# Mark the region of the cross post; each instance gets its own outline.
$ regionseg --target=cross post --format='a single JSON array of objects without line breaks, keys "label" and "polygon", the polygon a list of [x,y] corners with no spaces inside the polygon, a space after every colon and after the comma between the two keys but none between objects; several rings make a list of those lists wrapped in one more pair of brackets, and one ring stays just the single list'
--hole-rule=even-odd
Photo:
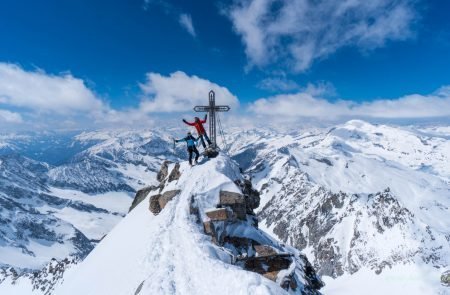
[{"label": "cross post", "polygon": [[209,105],[207,106],[195,106],[194,109],[195,112],[208,112],[209,114],[209,133],[212,144],[214,149],[217,147],[216,134],[216,112],[226,112],[230,110],[230,107],[226,105],[220,105],[216,106],[215,101],[215,93],[212,89],[209,93]]}]

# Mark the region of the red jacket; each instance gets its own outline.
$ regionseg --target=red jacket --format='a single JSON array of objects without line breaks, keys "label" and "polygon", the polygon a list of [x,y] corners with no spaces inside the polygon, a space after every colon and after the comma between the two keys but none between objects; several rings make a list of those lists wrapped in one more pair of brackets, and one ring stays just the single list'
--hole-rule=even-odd
[{"label": "red jacket", "polygon": [[199,119],[198,121],[194,121],[193,123],[187,122],[184,118],[183,121],[184,123],[190,126],[194,126],[196,129],[198,133],[198,135],[202,135],[206,133],[205,130],[203,126],[204,123],[206,123],[207,116],[206,114],[204,120]]}]

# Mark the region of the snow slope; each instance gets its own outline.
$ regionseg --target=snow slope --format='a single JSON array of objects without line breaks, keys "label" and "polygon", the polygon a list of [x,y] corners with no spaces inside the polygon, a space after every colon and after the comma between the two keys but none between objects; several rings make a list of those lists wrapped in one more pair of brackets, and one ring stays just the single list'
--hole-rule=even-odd
[{"label": "snow slope", "polygon": [[230,256],[218,247],[212,244],[209,237],[202,233],[202,229],[195,221],[194,216],[189,213],[190,196],[195,195],[201,214],[218,203],[219,190],[239,191],[233,181],[240,177],[238,168],[225,155],[190,168],[185,161],[180,168],[181,176],[179,180],[170,183],[164,190],[181,189],[181,193],[168,203],[161,213],[155,216],[148,211],[148,198],[143,201],[120,222],[73,272],[65,277],[64,283],[56,290],[55,294],[112,294],[267,294],[282,294],[286,292],[275,283],[255,273],[249,272],[230,264]]}]

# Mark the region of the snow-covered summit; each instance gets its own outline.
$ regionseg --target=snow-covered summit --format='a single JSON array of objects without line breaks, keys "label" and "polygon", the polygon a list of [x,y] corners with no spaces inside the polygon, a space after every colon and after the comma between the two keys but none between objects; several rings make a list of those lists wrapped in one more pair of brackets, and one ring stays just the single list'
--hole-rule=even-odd
[{"label": "snow-covered summit", "polygon": [[[158,215],[154,216],[149,210],[149,201],[151,193],[118,224],[74,271],[66,275],[63,285],[54,294],[282,294],[286,292],[279,283],[268,279],[257,273],[243,270],[236,261],[235,252],[241,251],[225,243],[221,246],[212,243],[210,236],[204,234],[203,228],[196,218],[208,221],[210,212],[220,201],[221,192],[226,191],[232,195],[242,193],[235,181],[243,181],[237,165],[225,155],[204,162],[191,168],[184,162],[178,168],[178,176],[170,176],[158,193],[164,196],[164,192],[177,192]],[[279,278],[289,275],[295,279],[297,286],[285,286],[294,293],[316,294],[316,289],[321,285],[311,286],[314,274],[305,275],[305,262],[300,259],[300,253],[295,250],[279,244],[254,226],[248,225],[254,221],[248,214],[244,220],[233,219],[232,223],[221,223],[230,237],[240,241],[247,240],[267,244],[274,251],[287,251],[293,258],[287,261],[293,261]],[[167,170],[172,170],[176,168],[172,163]],[[193,205],[197,213],[192,215]]]}]

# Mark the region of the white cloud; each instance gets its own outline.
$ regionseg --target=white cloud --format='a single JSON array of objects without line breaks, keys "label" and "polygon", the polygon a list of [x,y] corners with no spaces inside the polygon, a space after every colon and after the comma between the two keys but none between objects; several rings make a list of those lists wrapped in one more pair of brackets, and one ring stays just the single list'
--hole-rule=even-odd
[{"label": "white cloud", "polygon": [[166,14],[174,18],[174,19],[178,19],[179,24],[191,35],[196,38],[196,33],[195,29],[193,25],[192,18],[190,14],[184,13],[182,11],[177,5],[175,5],[169,1],[161,0],[144,0],[144,8],[145,10],[149,9],[150,5],[158,6],[158,7],[162,8],[165,13]]},{"label": "white cloud", "polygon": [[22,116],[18,113],[13,112],[6,110],[0,110],[0,121],[2,121],[8,123],[22,123],[23,121]]},{"label": "white cloud", "polygon": [[27,71],[17,65],[6,63],[0,63],[0,104],[23,108],[40,112],[53,112],[61,114],[70,113],[76,111],[91,112],[101,110],[104,106],[103,102],[95,96],[95,95],[85,84],[83,80],[74,77],[70,74],[56,75],[47,74],[41,70]]},{"label": "white cloud", "polygon": [[404,96],[397,99],[382,99],[369,102],[358,103],[346,100],[339,100],[332,102],[320,97],[322,89],[306,88],[305,91],[294,94],[286,94],[263,98],[257,100],[249,106],[249,110],[254,113],[265,116],[269,115],[292,119],[301,118],[307,118],[330,119],[362,117],[369,118],[394,119],[412,119],[425,118],[450,117],[450,86],[446,86],[429,95],[424,95],[416,94]]},{"label": "white cloud", "polygon": [[346,46],[355,46],[363,50],[368,50],[384,46],[388,40],[405,40],[413,35],[411,27],[416,18],[414,7],[415,0],[348,0],[336,1],[332,0],[318,1],[296,0],[287,1],[265,0],[237,0],[229,9],[227,13],[233,24],[235,31],[241,36],[250,65],[262,67],[275,62],[280,62],[293,71],[299,72],[307,70],[315,60],[325,58],[339,49]]},{"label": "white cloud", "polygon": [[186,29],[186,31],[194,37],[196,37],[196,33],[193,25],[191,16],[189,14],[181,13],[179,17],[179,22],[184,29]]},{"label": "white cloud", "polygon": [[210,90],[214,90],[216,94],[216,104],[226,104],[232,107],[237,107],[239,103],[237,97],[232,94],[227,88],[218,85],[205,79],[200,78],[194,75],[189,77],[185,72],[178,71],[166,76],[156,73],[148,73],[146,82],[140,85],[144,95],[144,98],[140,105],[140,110],[146,113],[161,112],[176,112],[191,111],[194,106],[199,105],[204,105],[208,103],[208,94]]},{"label": "white cloud", "polygon": [[285,92],[294,91],[292,90],[297,90],[301,87],[295,81],[288,79],[284,77],[274,77],[272,78],[266,78],[262,80],[258,83],[257,87],[261,89],[270,91],[275,92],[280,91]]}]

